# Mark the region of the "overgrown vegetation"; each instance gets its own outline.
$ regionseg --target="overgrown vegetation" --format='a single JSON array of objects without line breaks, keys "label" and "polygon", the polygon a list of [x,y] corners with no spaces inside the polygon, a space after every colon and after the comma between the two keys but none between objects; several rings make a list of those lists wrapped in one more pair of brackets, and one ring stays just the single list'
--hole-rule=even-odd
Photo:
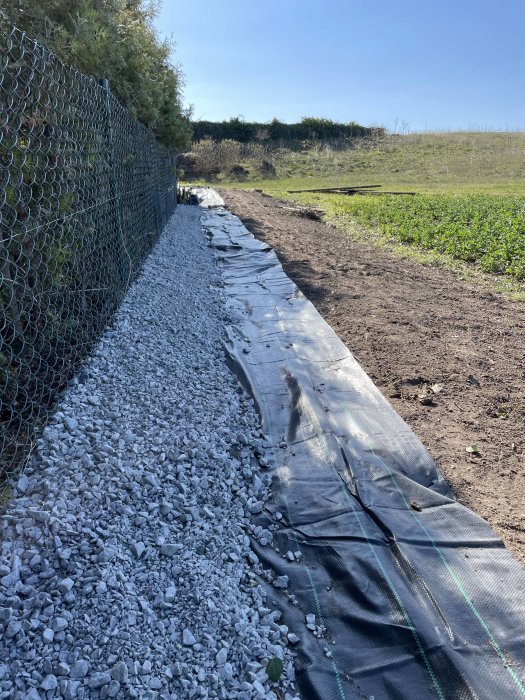
[{"label": "overgrown vegetation", "polygon": [[355,148],[367,141],[375,141],[386,136],[383,128],[364,127],[354,122],[344,124],[321,118],[306,117],[296,124],[286,124],[276,119],[269,123],[253,123],[237,118],[222,122],[193,122],[193,145],[191,151],[180,157],[181,175],[187,179],[201,178],[235,180],[240,181],[276,177],[278,164],[296,154],[307,153],[320,148],[340,152]]},{"label": "overgrown vegetation", "polygon": [[188,147],[191,135],[189,113],[182,107],[181,92],[183,80],[180,68],[172,64],[170,56],[173,47],[170,42],[160,39],[153,25],[159,6],[154,0],[38,0],[4,0],[0,12],[1,24],[5,31],[12,23],[37,41],[53,51],[67,63],[96,78],[108,78],[112,93],[144,124],[150,128],[161,142],[173,149],[180,150]]},{"label": "overgrown vegetation", "polygon": [[178,160],[180,177],[185,179],[204,178],[214,180],[221,177],[242,181],[254,176],[263,178],[274,177],[276,173],[274,162],[278,157],[277,151],[269,146],[257,143],[244,144],[231,139],[217,141],[207,138],[194,144],[191,151],[180,156]]}]

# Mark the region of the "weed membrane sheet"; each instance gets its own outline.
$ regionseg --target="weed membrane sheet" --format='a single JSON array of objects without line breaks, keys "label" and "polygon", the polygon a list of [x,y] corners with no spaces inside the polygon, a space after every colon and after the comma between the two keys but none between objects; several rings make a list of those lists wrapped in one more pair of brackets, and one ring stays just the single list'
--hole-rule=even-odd
[{"label": "weed membrane sheet", "polygon": [[[262,527],[278,524],[271,547],[258,547],[258,556],[282,577],[273,593],[285,612],[286,623],[298,634],[297,678],[304,698],[326,700],[395,698],[417,700],[431,698],[463,700],[525,697],[525,572],[486,522],[457,502],[423,445],[382,396],[342,342],[284,272],[273,249],[253,238],[238,219],[209,199],[215,208],[204,212],[203,223],[220,268],[230,311],[227,348],[231,366],[256,400],[266,440],[260,462],[274,471],[274,492],[259,520]],[[207,192],[198,193],[206,206]]]}]

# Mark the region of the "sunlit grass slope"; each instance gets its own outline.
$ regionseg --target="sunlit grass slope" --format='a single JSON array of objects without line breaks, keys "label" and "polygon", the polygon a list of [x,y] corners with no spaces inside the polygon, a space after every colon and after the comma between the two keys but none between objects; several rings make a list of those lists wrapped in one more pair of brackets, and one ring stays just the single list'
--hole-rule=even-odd
[{"label": "sunlit grass slope", "polygon": [[327,145],[320,145],[300,151],[280,149],[273,154],[272,161],[276,169],[276,179],[261,179],[248,160],[246,164],[250,174],[245,182],[239,182],[222,175],[221,181],[240,187],[260,187],[268,191],[362,184],[382,184],[384,189],[423,192],[455,192],[478,191],[498,193],[525,193],[525,132],[471,132],[453,133],[444,132],[391,136],[371,142],[358,142],[355,148],[348,150],[336,150]]}]

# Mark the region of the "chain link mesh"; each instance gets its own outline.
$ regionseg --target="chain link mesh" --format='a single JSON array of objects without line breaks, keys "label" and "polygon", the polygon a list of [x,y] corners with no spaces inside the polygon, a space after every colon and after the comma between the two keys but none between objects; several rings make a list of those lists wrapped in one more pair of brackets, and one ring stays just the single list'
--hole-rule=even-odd
[{"label": "chain link mesh", "polygon": [[176,205],[176,181],[175,156],[157,143],[152,133],[139,123],[103,86],[69,66],[16,29],[0,30],[0,474],[0,483],[24,463],[31,450],[35,430],[109,322]]}]

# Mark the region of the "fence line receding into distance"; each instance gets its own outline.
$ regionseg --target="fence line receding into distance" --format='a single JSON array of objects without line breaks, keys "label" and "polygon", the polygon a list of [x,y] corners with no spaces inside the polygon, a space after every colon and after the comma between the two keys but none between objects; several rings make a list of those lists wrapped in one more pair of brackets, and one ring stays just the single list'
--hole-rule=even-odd
[{"label": "fence line receding into distance", "polygon": [[88,354],[113,315],[176,206],[176,180],[175,157],[111,95],[106,84],[81,74],[16,29],[0,29],[0,473],[0,491],[2,480],[22,465],[30,452],[35,431],[73,375],[80,361]]}]

